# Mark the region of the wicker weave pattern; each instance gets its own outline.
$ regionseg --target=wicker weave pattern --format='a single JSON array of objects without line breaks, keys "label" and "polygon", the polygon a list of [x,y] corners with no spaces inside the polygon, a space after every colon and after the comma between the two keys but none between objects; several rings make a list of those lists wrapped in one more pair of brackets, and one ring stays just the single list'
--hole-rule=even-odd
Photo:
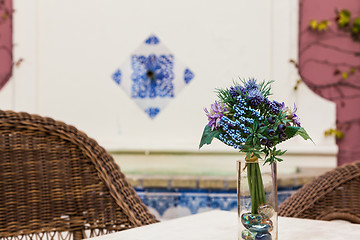
[{"label": "wicker weave pattern", "polygon": [[133,189],[128,183],[124,175],[108,153],[93,140],[73,127],[51,119],[25,113],[17,113],[10,111],[0,111],[0,239],[34,239],[80,239],[157,222],[156,218],[151,214]]},{"label": "wicker weave pattern", "polygon": [[339,219],[349,221],[360,224],[360,162],[341,166],[322,175],[300,189],[292,196],[283,202],[280,206],[279,215],[289,217],[306,218],[310,219],[329,220]]}]

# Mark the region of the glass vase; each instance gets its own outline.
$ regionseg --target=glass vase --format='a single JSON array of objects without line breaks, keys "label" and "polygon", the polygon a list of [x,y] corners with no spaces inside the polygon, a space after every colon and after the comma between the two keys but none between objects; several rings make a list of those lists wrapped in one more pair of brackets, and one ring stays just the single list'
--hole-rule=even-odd
[{"label": "glass vase", "polygon": [[245,160],[239,160],[237,163],[237,190],[238,212],[238,239],[253,240],[278,240],[278,226],[277,181],[277,172],[276,163],[270,165],[269,163],[264,164],[263,161],[258,160],[250,162]]}]

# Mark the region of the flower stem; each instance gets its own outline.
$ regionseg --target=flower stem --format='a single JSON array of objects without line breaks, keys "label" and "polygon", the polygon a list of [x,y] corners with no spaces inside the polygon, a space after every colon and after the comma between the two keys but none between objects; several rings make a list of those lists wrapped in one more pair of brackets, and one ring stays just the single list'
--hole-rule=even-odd
[{"label": "flower stem", "polygon": [[252,214],[257,214],[258,212],[258,208],[261,204],[266,203],[265,189],[264,189],[259,163],[249,163],[247,166],[248,181],[251,200],[251,210]]}]

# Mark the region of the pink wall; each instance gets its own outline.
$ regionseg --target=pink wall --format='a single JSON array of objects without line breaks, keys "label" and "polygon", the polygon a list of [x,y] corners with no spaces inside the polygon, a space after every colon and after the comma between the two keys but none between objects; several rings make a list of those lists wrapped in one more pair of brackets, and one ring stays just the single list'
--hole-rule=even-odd
[{"label": "pink wall", "polygon": [[[346,163],[360,160],[360,68],[346,79],[342,78],[341,74],[334,75],[335,68],[342,72],[347,71],[352,67],[356,67],[360,66],[360,56],[355,56],[355,52],[360,52],[360,42],[354,42],[351,38],[349,33],[345,33],[337,27],[335,10],[349,9],[352,14],[351,20],[360,16],[360,0],[299,0],[299,21],[299,72],[304,82],[316,93],[320,96],[336,103],[337,107],[337,128],[344,132],[345,137],[337,142],[339,148],[338,159],[338,165]],[[330,20],[331,24],[330,29],[324,32],[317,32],[309,29],[309,22],[314,19],[318,20]],[[321,119],[314,119],[314,121],[321,121]]]},{"label": "pink wall", "polygon": [[12,73],[13,60],[12,49],[12,0],[6,0],[2,3],[0,0],[0,91],[10,78]]}]

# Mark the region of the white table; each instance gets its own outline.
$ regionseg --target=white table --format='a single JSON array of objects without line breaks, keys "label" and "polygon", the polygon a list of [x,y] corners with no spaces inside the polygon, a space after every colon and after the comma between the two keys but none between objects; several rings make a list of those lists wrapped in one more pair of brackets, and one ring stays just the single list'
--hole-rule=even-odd
[{"label": "white table", "polygon": [[[218,210],[189,216],[175,219],[141,227],[135,228],[94,238],[91,238],[91,240],[180,240],[237,240],[237,213],[225,211],[216,211]],[[279,217],[279,240],[356,240],[360,240],[360,225],[336,221],[322,221],[302,219]]]}]

